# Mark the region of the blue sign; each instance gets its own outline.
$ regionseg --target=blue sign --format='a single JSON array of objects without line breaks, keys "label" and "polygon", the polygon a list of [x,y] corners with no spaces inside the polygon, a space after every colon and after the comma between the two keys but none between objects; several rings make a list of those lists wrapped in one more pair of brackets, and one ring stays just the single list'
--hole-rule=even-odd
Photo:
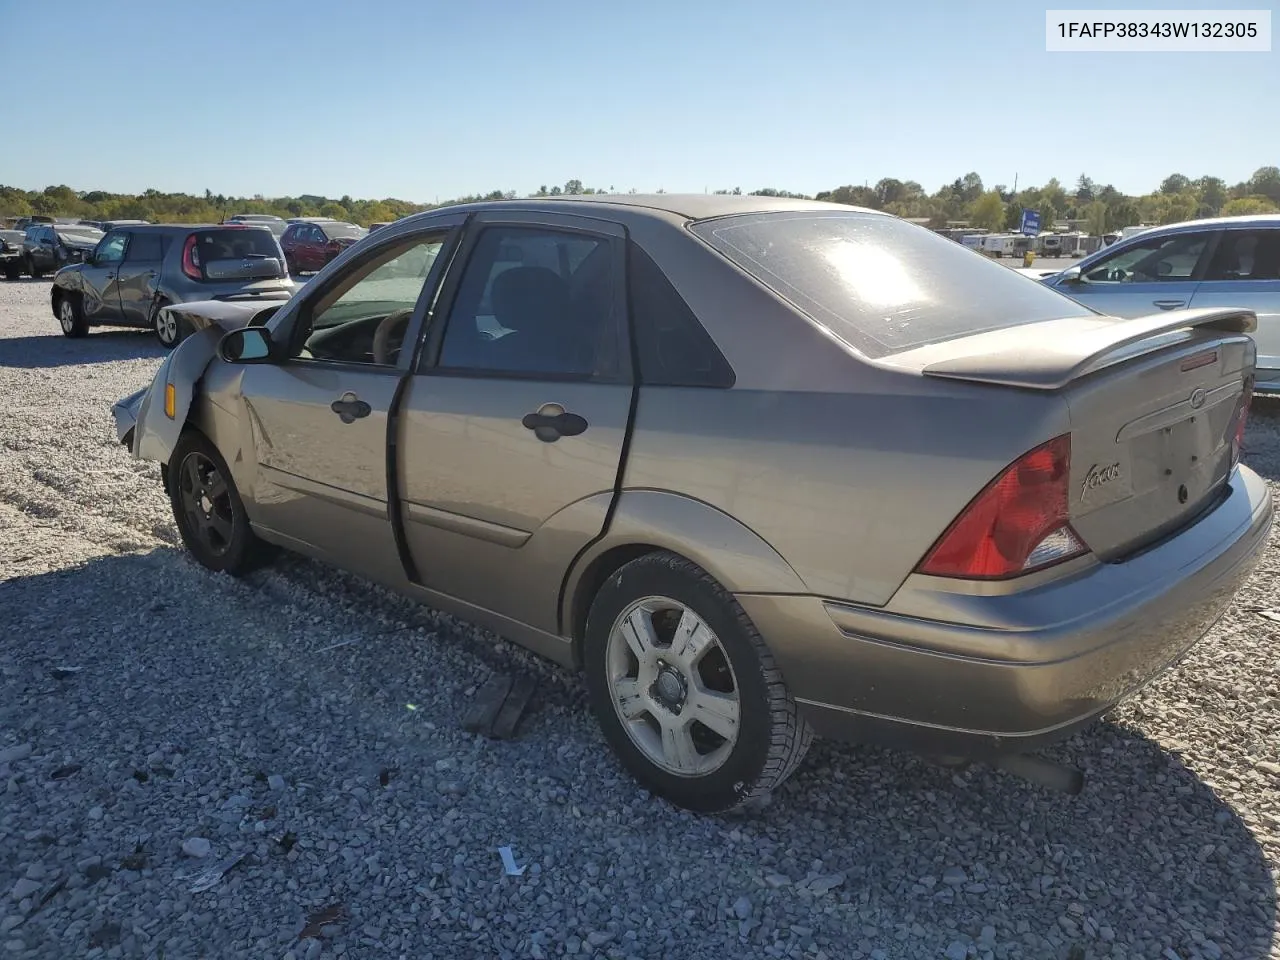
[{"label": "blue sign", "polygon": [[1038,235],[1041,229],[1041,216],[1038,211],[1023,209],[1022,214],[1019,232],[1025,235]]}]

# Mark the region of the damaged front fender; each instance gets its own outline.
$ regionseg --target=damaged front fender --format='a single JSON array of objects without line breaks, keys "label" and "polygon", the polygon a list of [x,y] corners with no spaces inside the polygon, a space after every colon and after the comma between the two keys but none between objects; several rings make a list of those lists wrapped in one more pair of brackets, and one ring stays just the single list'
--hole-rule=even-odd
[{"label": "damaged front fender", "polygon": [[[150,386],[116,402],[112,409],[119,441],[129,447],[134,458],[167,464],[188,417],[197,386],[210,362],[217,354],[218,344],[225,331],[216,324],[197,331],[177,345],[162,363]],[[166,411],[166,396],[172,386],[172,410]]]}]

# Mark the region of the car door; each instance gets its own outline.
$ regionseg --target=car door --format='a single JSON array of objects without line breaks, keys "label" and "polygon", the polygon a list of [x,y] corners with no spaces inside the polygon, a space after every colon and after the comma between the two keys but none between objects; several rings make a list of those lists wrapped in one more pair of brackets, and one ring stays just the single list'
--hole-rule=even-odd
[{"label": "car door", "polygon": [[561,579],[577,553],[601,532],[618,477],[633,391],[626,324],[623,229],[602,221],[560,214],[478,214],[468,228],[468,239],[434,309],[422,361],[407,387],[399,419],[397,478],[406,543],[419,582],[429,590],[554,634]]},{"label": "car door", "polygon": [[1059,291],[1100,312],[1120,317],[1131,318],[1189,306],[1206,265],[1216,230],[1195,230],[1164,233],[1143,234],[1128,243],[1111,248],[1103,257],[1083,263],[1077,279],[1059,278],[1051,282]]},{"label": "car door", "polygon": [[123,262],[128,243],[128,237],[125,231],[113,231],[103,238],[95,249],[92,260],[80,265],[82,311],[87,320],[94,322],[116,322],[120,317],[120,305],[118,272]]},{"label": "car door", "polygon": [[306,254],[309,270],[320,271],[327,263],[326,246],[327,240],[321,228],[315,225],[309,225],[306,232]]},{"label": "car door", "polygon": [[28,246],[29,257],[33,266],[39,271],[46,272],[53,268],[56,263],[56,240],[53,228],[45,226],[41,226],[30,229],[30,242]]},{"label": "car door", "polygon": [[455,225],[448,222],[383,242],[317,288],[309,289],[268,325],[283,346],[281,362],[246,366],[240,388],[255,461],[252,496],[255,522],[291,540],[296,548],[388,584],[403,583],[404,575],[389,517],[387,475],[388,416],[409,360],[396,350],[373,355],[378,328],[386,324],[388,349],[416,336],[409,323],[420,324],[421,306],[436,283],[437,257]]},{"label": "car door", "polygon": [[118,267],[117,282],[122,320],[130,325],[145,326],[149,325],[151,308],[156,295],[156,284],[161,268],[164,250],[161,233],[152,231],[129,231],[124,260]]},{"label": "car door", "polygon": [[1257,328],[1253,335],[1257,348],[1257,381],[1259,388],[1280,392],[1280,226],[1235,228],[1224,231],[1203,279],[1192,300],[1192,307],[1241,307],[1254,311],[1257,316]]}]

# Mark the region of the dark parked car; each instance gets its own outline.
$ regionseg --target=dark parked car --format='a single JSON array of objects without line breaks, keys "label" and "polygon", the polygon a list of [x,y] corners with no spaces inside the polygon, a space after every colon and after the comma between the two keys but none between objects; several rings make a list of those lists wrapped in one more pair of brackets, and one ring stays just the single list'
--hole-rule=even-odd
[{"label": "dark parked car", "polygon": [[366,233],[361,228],[348,222],[319,220],[291,222],[280,240],[291,274],[318,271]]},{"label": "dark parked car", "polygon": [[6,278],[12,280],[18,279],[24,271],[23,249],[24,233],[19,230],[0,230],[0,266]]},{"label": "dark parked car", "polygon": [[80,262],[89,254],[103,237],[102,231],[80,224],[34,224],[26,228],[23,246],[24,270],[34,278],[38,278],[47,273],[53,272],[68,264]]},{"label": "dark parked car", "polygon": [[279,244],[268,229],[243,225],[146,225],[121,228],[108,233],[85,261],[57,272],[50,303],[66,337],[82,337],[94,324],[153,328],[162,344],[172,347],[188,333],[177,316],[162,309],[167,305],[197,300],[288,300],[297,287],[287,274]]}]

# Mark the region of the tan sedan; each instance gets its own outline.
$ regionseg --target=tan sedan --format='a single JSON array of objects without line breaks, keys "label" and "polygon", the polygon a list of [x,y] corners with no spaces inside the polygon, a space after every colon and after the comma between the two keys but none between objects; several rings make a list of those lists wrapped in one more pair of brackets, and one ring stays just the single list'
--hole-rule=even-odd
[{"label": "tan sedan", "polygon": [[1074,789],[1079,779],[1024,754],[1083,725],[1177,660],[1219,617],[1261,552],[1273,514],[1265,483],[1238,462],[1255,363],[1251,313],[1232,309],[1177,311],[1129,320],[1111,319],[934,234],[888,215],[832,204],[750,197],[660,195],[493,202],[442,209],[389,224],[345,251],[286,305],[185,304],[175,308],[196,333],[166,360],[151,387],[115,405],[118,431],[136,456],[160,462],[186,548],[210,569],[241,573],[281,546],[351,570],[489,628],[583,673],[606,739],[636,777],[657,794],[697,811],[734,808],[780,785],[798,765],[813,735],[885,741],[951,760],[986,759]]}]

